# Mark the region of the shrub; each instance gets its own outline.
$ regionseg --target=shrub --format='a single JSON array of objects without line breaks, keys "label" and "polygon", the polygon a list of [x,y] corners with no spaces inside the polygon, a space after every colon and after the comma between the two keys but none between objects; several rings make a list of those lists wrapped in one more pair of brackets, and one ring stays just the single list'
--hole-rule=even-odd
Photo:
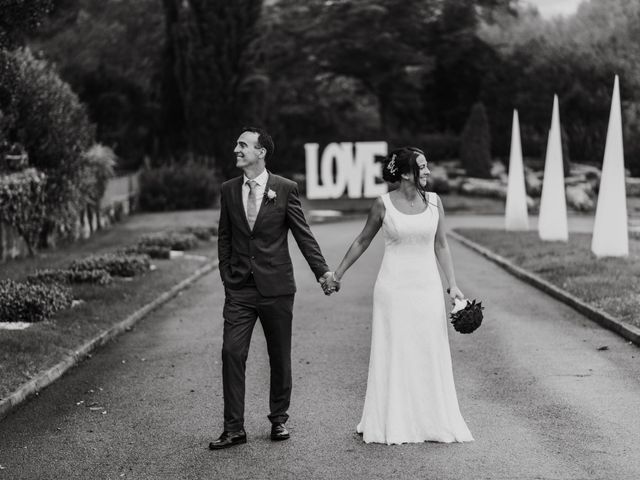
[{"label": "shrub", "polygon": [[466,171],[468,176],[482,178],[491,178],[491,143],[487,116],[483,103],[476,103],[472,108],[469,116],[460,138],[460,158],[462,166]]},{"label": "shrub", "polygon": [[216,204],[219,193],[219,183],[215,174],[211,169],[192,162],[184,164],[160,167],[143,171],[140,176],[140,196],[139,200],[141,209],[151,211],[161,211],[210,208]]},{"label": "shrub", "polygon": [[31,283],[89,283],[101,285],[106,285],[112,282],[112,276],[104,269],[86,270],[60,269],[46,269],[44,270],[38,270],[33,274],[28,276],[27,281]]},{"label": "shrub", "polygon": [[0,322],[36,322],[46,320],[58,311],[70,307],[72,303],[72,296],[69,289],[56,284],[47,285],[40,283],[33,284],[4,280],[0,282]]},{"label": "shrub", "polygon": [[91,255],[82,259],[75,260],[70,264],[70,269],[83,271],[92,270],[106,270],[111,276],[130,277],[148,271],[150,267],[150,259],[148,255],[138,254],[110,253],[99,255]]},{"label": "shrub", "polygon": [[167,246],[149,245],[143,245],[139,244],[125,249],[123,251],[124,254],[144,254],[148,255],[151,259],[169,259],[170,257],[171,248]]},{"label": "shrub", "polygon": [[191,226],[193,227],[188,227],[183,230],[186,233],[190,233],[196,236],[198,240],[205,241],[209,241],[213,236],[217,236],[218,232],[218,226],[203,227],[205,226]]},{"label": "shrub", "polygon": [[70,87],[59,77],[54,68],[45,61],[36,58],[27,47],[12,51],[0,50],[0,84],[2,91],[3,134],[12,141],[21,143],[28,154],[30,165],[45,173],[47,178],[45,189],[49,225],[54,225],[67,232],[72,232],[78,213],[88,200],[81,188],[82,179],[86,172],[85,168],[86,160],[83,154],[93,142],[95,128],[90,124],[86,110]]},{"label": "shrub", "polygon": [[21,172],[0,176],[0,221],[13,227],[24,240],[27,246],[30,255],[33,256],[38,240],[46,219],[45,189],[46,177],[42,173],[32,169],[28,169]]},{"label": "shrub", "polygon": [[195,248],[198,244],[198,240],[194,233],[166,232],[144,235],[139,241],[139,245],[144,246],[151,246],[168,247],[173,250],[189,250]]}]

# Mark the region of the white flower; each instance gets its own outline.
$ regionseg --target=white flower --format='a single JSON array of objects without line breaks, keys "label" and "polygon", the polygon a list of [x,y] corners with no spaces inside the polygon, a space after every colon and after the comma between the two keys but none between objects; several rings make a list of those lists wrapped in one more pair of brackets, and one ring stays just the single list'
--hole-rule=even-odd
[{"label": "white flower", "polygon": [[271,189],[269,189],[266,194],[268,200],[272,201],[275,200],[277,196],[276,192]]}]

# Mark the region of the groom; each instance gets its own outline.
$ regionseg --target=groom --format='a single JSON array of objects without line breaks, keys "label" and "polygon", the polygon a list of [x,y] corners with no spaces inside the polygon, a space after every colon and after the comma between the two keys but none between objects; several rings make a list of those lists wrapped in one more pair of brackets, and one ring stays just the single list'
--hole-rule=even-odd
[{"label": "groom", "polygon": [[223,183],[221,191],[221,206],[218,237],[219,269],[225,291],[223,343],[222,351],[224,408],[224,431],[220,437],[208,445],[213,450],[226,448],[247,442],[244,427],[245,368],[252,333],[256,320],[260,319],[266,339],[271,371],[270,384],[270,402],[271,439],[276,441],[289,439],[289,433],[285,427],[292,386],[291,369],[291,347],[292,313],[296,288],[287,237],[290,230],[298,246],[326,294],[333,292],[327,281],[331,275],[321,251],[306,222],[298,195],[297,184],[267,171],[265,165],[274,153],[274,144],[268,133],[260,128],[246,127],[239,137],[234,151],[237,159],[237,166],[244,171],[243,175]]}]

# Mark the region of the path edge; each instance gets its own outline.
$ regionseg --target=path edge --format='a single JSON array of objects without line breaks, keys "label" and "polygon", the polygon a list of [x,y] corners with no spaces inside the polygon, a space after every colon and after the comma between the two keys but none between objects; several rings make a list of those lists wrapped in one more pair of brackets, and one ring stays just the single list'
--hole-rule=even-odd
[{"label": "path edge", "polygon": [[106,343],[132,328],[135,324],[154,310],[166,303],[182,291],[218,267],[218,260],[214,260],[199,268],[194,273],[134,312],[123,320],[98,334],[68,355],[55,365],[22,385],[5,398],[0,401],[0,419],[4,418],[15,408],[37,393],[57,380],[73,367],[77,365],[92,352]]},{"label": "path edge", "polygon": [[450,230],[447,234],[460,243],[495,263],[514,276],[541,290],[547,294],[564,303],[598,324],[618,334],[640,347],[640,329],[588,304],[572,294],[552,284],[543,278],[516,265],[507,259],[480,245],[454,230]]}]

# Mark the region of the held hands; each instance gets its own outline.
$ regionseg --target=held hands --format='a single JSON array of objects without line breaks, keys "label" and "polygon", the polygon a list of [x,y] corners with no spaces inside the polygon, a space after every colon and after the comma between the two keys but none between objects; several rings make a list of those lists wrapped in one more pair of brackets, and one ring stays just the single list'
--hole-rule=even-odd
[{"label": "held hands", "polygon": [[338,292],[340,289],[340,281],[336,277],[334,272],[328,271],[319,279],[323,292],[328,296],[335,292]]}]

